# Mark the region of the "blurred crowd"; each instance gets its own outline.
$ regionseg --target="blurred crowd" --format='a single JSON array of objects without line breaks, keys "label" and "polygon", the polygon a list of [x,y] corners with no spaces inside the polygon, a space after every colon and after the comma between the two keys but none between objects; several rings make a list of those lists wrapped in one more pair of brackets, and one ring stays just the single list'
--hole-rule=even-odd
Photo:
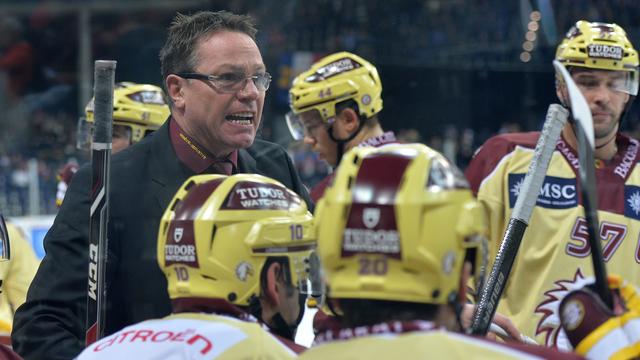
[{"label": "blurred crowd", "polygon": [[[283,78],[277,74],[282,55],[298,51],[322,54],[343,50],[354,52],[371,60],[380,68],[391,66],[449,68],[462,61],[481,73],[490,61],[505,61],[521,65],[518,58],[527,25],[522,6],[528,3],[532,9],[540,8],[546,21],[552,21],[538,41],[541,53],[552,51],[549,45],[579,18],[616,22],[628,29],[631,38],[640,43],[640,27],[632,21],[640,16],[640,4],[632,0],[547,1],[453,0],[332,0],[296,1],[265,0],[258,3],[246,0],[211,0],[208,7],[248,13],[257,18],[259,26],[258,40],[267,64],[275,79],[286,79],[279,87],[285,89],[293,74]],[[56,1],[30,1],[23,4],[34,4],[34,10],[27,15],[4,11],[0,17],[0,118],[0,209],[9,215],[46,214],[55,212],[56,172],[70,159],[86,162],[89,154],[79,152],[75,146],[75,128],[85,104],[80,103],[78,70],[80,17],[75,12],[49,12],[48,7],[39,5]],[[195,9],[176,8],[129,11],[101,11],[90,15],[91,55],[93,59],[118,59],[116,80],[160,85],[158,51],[164,42],[165,30],[175,10],[189,12]],[[544,117],[544,113],[533,116],[539,123],[510,119],[494,119],[497,125],[484,126],[459,119],[435,128],[428,120],[420,127],[394,120],[394,112],[383,113],[384,126],[396,131],[402,141],[419,141],[440,150],[464,168],[479,144],[494,133],[518,130],[537,130]],[[268,94],[261,135],[289,147],[292,156],[305,183],[311,186],[331,170],[303,144],[291,142],[283,133],[286,104],[275,100],[275,90]],[[429,119],[431,111],[417,104],[400,104],[385,92],[385,108],[411,108],[415,117]],[[546,62],[544,57],[534,57],[532,61]],[[549,94],[553,86],[550,82],[544,91]],[[435,81],[430,87],[438,88],[442,85]],[[473,97],[479,94],[468,93],[461,96]],[[554,16],[545,18],[545,10]],[[631,129],[638,126],[632,120]]]}]

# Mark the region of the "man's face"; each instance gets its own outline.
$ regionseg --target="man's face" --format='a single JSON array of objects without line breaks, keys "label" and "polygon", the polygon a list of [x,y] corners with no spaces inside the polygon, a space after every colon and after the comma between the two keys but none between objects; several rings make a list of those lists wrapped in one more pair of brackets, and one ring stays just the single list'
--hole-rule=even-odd
[{"label": "man's face", "polygon": [[[199,143],[216,156],[226,155],[236,149],[249,147],[253,143],[256,132],[260,124],[264,101],[265,92],[258,90],[252,80],[244,81],[245,87],[233,93],[223,92],[213,86],[211,82],[203,80],[183,80],[184,84],[181,89],[183,100],[175,104],[179,111],[183,112],[185,130]],[[201,40],[196,47],[197,66],[191,71],[199,73],[218,76],[241,74],[246,77],[265,72],[265,66],[256,43],[247,35],[239,32],[221,31]]]},{"label": "man's face", "polygon": [[300,114],[300,118],[305,128],[304,142],[312,147],[312,150],[318,154],[319,158],[327,162],[331,166],[337,166],[337,148],[336,143],[330,137],[327,131],[327,126],[323,121],[321,115],[316,110],[312,110]]},{"label": "man's face", "polygon": [[576,84],[581,91],[589,105],[593,118],[595,140],[609,138],[612,134],[617,132],[620,118],[621,115],[629,98],[630,95],[620,90],[627,74],[619,71],[587,70],[583,70],[572,73],[572,76]]}]

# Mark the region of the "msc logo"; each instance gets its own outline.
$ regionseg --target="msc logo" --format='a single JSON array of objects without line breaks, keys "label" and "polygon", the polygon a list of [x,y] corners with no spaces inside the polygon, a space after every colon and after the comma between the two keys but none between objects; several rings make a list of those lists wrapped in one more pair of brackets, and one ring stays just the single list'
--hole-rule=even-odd
[{"label": "msc logo", "polygon": [[[548,176],[546,176],[539,194],[536,205],[544,208],[561,209],[569,208],[577,206],[576,179],[571,179]],[[525,174],[509,174],[508,182],[509,184],[509,198],[510,208],[513,208],[523,183]]]}]

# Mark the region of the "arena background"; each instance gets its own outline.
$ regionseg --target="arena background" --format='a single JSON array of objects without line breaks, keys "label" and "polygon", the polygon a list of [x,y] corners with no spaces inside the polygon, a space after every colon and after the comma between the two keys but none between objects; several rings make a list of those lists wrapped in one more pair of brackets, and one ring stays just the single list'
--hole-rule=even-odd
[{"label": "arena background", "polygon": [[[256,18],[259,29],[258,42],[274,82],[268,93],[260,136],[282,144],[289,149],[305,182],[311,186],[327,172],[328,168],[301,144],[292,142],[283,118],[288,109],[287,91],[293,77],[320,56],[340,50],[353,51],[376,64],[382,78],[384,106],[381,116],[383,126],[409,141],[420,141],[442,151],[463,169],[476,148],[488,137],[499,132],[540,129],[548,104],[555,101],[554,82],[551,63],[556,45],[571,25],[580,19],[617,23],[625,28],[636,45],[640,44],[639,30],[640,2],[631,0],[308,0],[219,1],[189,0],[66,0],[1,0],[0,8],[0,211],[22,226],[40,257],[44,255],[42,239],[55,214],[56,173],[67,161],[87,162],[88,155],[75,149],[75,126],[92,92],[93,60],[114,59],[118,61],[116,80],[161,84],[157,52],[164,42],[165,30],[176,11],[187,13],[207,9],[250,13]],[[17,72],[11,69],[8,49],[24,41],[31,50],[31,62]],[[625,123],[625,131],[638,133],[638,110],[633,110]]]}]

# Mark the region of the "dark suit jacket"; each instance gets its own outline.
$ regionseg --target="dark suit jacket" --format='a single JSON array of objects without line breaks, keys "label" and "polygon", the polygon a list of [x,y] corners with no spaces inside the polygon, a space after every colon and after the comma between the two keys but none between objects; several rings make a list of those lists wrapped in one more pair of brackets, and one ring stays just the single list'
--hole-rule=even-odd
[{"label": "dark suit jacket", "polygon": [[[194,173],[178,160],[170,141],[168,121],[155,134],[111,158],[109,246],[107,271],[108,287],[107,319],[105,323],[105,335],[110,334],[128,325],[148,319],[166,316],[171,312],[166,280],[157,263],[156,256],[157,233],[161,216],[177,190]],[[90,191],[91,167],[84,165],[73,178],[62,206],[44,241],[46,255],[29,290],[26,303],[19,308],[15,315],[12,339],[14,349],[26,359],[71,359],[84,348],[87,293]],[[275,178],[300,195],[310,204],[308,193],[302,184],[289,156],[281,146],[256,139],[251,148],[240,150],[238,156],[238,173],[256,173]]]}]

